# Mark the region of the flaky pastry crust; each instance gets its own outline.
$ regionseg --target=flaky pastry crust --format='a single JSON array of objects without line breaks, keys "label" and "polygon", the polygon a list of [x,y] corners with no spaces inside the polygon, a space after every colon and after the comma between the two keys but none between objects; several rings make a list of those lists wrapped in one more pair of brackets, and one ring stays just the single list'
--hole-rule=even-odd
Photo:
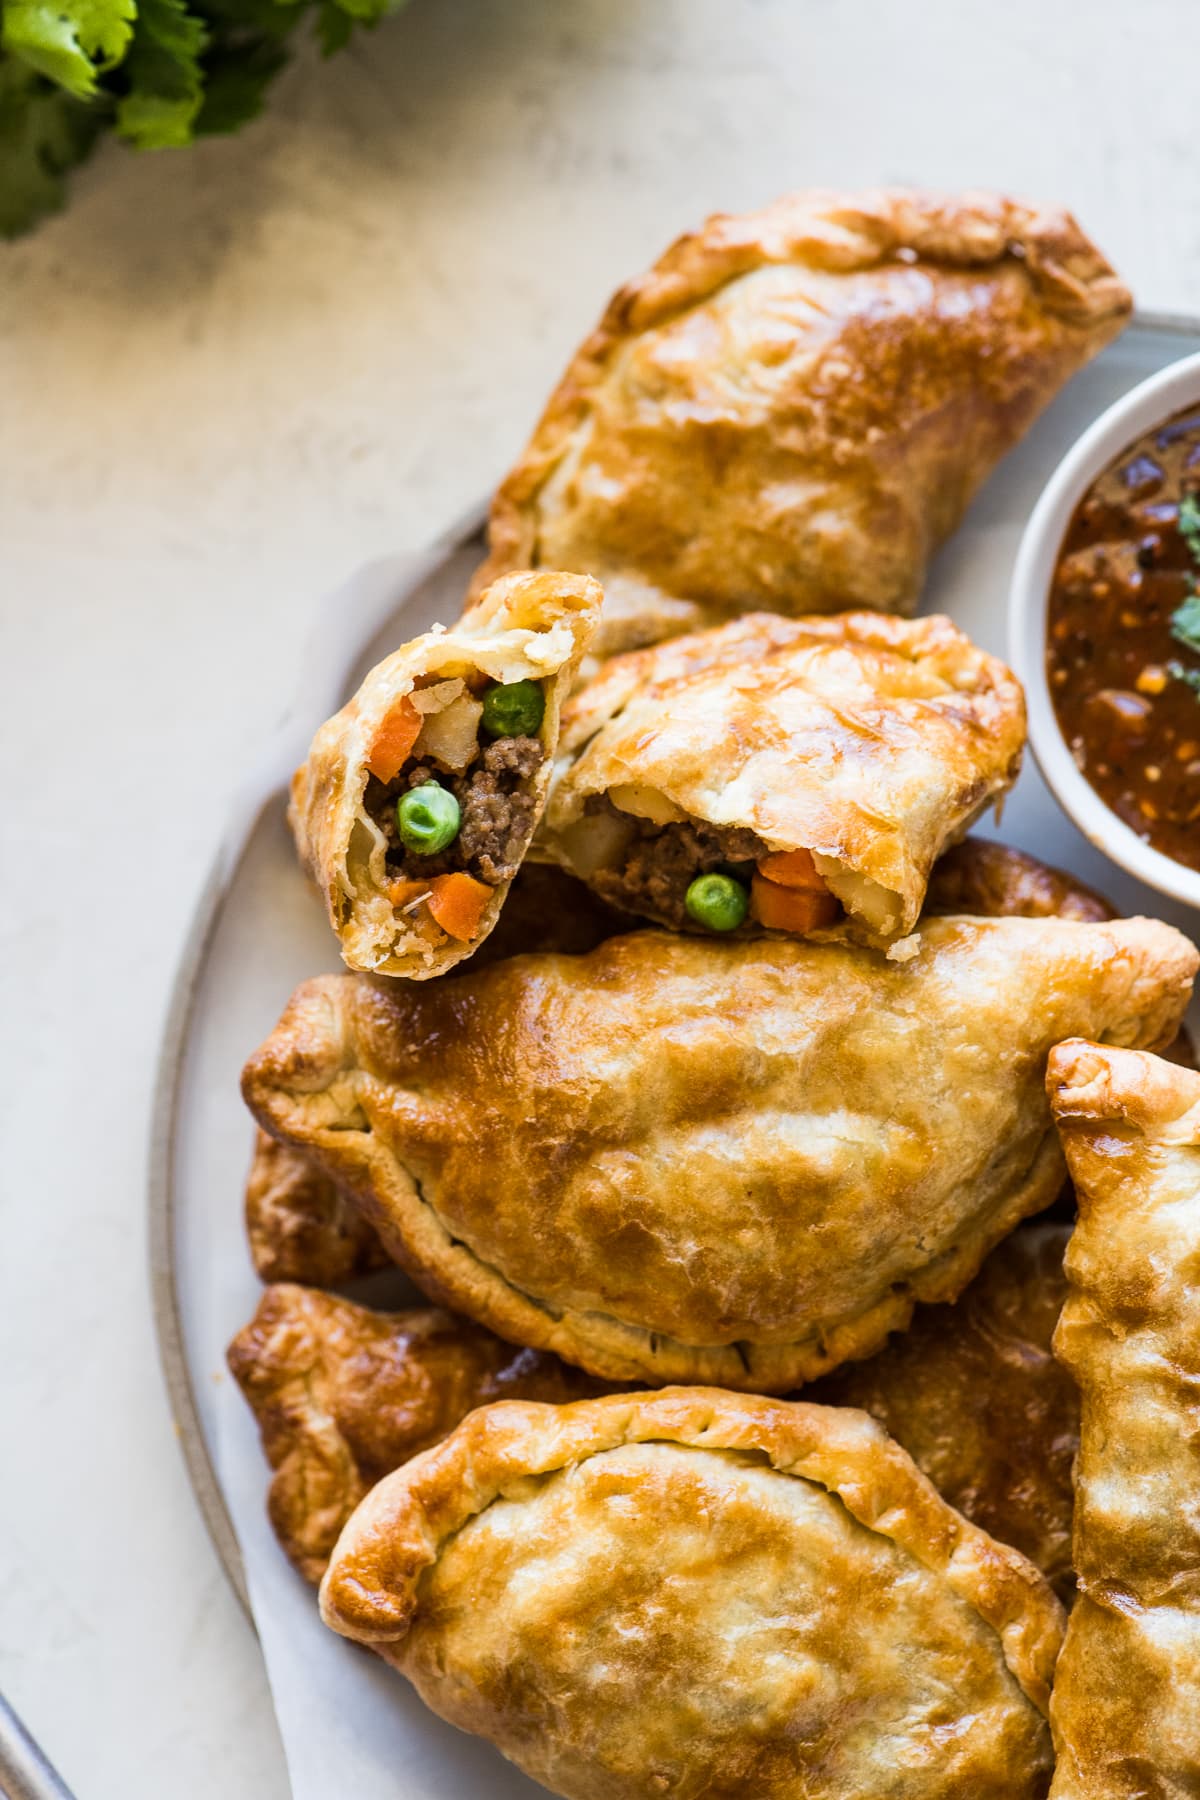
[{"label": "flaky pastry crust", "polygon": [[338,1537],[357,1504],[376,1481],[445,1436],[475,1407],[508,1398],[567,1403],[602,1391],[597,1381],[545,1353],[516,1349],[471,1323],[432,1307],[382,1314],[341,1298],[286,1282],[267,1287],[252,1320],[230,1344],[227,1362],[258,1422],[267,1459],[274,1472],[268,1495],[268,1515],[285,1552],[308,1581],[319,1582]]},{"label": "flaky pastry crust", "polygon": [[566,371],[521,457],[494,497],[489,528],[490,551],[473,591],[514,567],[557,566],[596,574],[607,588],[597,648],[608,654],[752,608],[798,615],[857,607],[912,612],[931,553],[954,529],[977,487],[1067,379],[1119,332],[1132,309],[1129,292],[1068,213],[983,193],[947,195],[884,188],[855,194],[799,191],[747,216],[715,215],[619,292]]},{"label": "flaky pastry crust", "polygon": [[[553,787],[538,836],[543,849],[608,894],[609,864],[594,864],[595,823],[588,810],[604,799],[620,813],[752,830],[770,852],[809,850],[825,883],[872,942],[912,929],[919,915],[933,862],[1017,778],[1025,736],[1025,704],[1020,684],[1003,664],[979,650],[944,616],[905,621],[867,612],[798,621],[758,613],[613,659],[565,706]],[[631,903],[654,917],[652,901],[643,896]]]},{"label": "flaky pastry crust", "polygon": [[450,629],[436,628],[401,648],[371,670],[350,702],[316,732],[306,761],[293,778],[289,816],[300,857],[319,887],[348,967],[417,979],[443,974],[477,949],[497,922],[511,881],[495,883],[474,938],[461,940],[395,906],[387,891],[386,841],[365,806],[371,745],[377,731],[406,697],[433,680],[482,677],[507,683],[533,679],[542,683],[546,706],[538,735],[546,760],[528,780],[536,805],[529,836],[546,797],[559,724],[559,712],[598,616],[600,589],[586,577],[548,572],[515,574],[492,585],[469,615]]},{"label": "flaky pastry crust", "polygon": [[1043,1717],[1062,1613],[1041,1576],[1012,1549],[997,1544],[946,1506],[900,1448],[863,1414],[695,1388],[553,1406],[511,1402],[474,1412],[447,1441],[376,1486],[345,1528],[320,1591],[325,1622],[375,1649],[412,1681],[428,1704],[456,1725],[489,1738],[512,1760],[567,1800],[626,1800],[633,1796],[840,1800],[886,1791],[900,1800],[1034,1796],[1043,1792],[1050,1751]]},{"label": "flaky pastry crust", "polygon": [[1091,925],[1058,920],[931,919],[893,960],[847,942],[779,939],[724,944],[651,932],[613,939],[585,957],[522,956],[446,984],[390,985],[332,976],[305,983],[243,1074],[244,1097],[266,1130],[307,1150],[358,1198],[389,1249],[431,1295],[512,1340],[555,1352],[610,1380],[714,1380],[751,1391],[785,1391],[877,1346],[909,1318],[914,1301],[953,1299],[1000,1237],[1054,1198],[1063,1174],[1042,1085],[1048,1048],[1078,1030],[1140,1045],[1173,1035],[1198,964],[1195,948],[1171,927],[1146,919]]},{"label": "flaky pastry crust", "polygon": [[1197,1389],[1200,1382],[1200,1074],[1153,1056],[1072,1041],[1059,1046],[1050,1058],[1047,1086],[1078,1198],[1079,1217],[1066,1257],[1068,1293],[1055,1339],[1055,1353],[1079,1383],[1082,1405],[1081,1443],[1076,1469],[1074,1551],[1080,1593],[1055,1678],[1052,1718],[1058,1757],[1052,1800],[1181,1800],[1200,1791],[1200,1439],[1197,1427]]},{"label": "flaky pastry crust", "polygon": [[1051,1342],[1066,1289],[1062,1258],[1071,1227],[1053,1223],[1023,1226],[1000,1244],[954,1305],[918,1308],[908,1329],[867,1361],[846,1365],[804,1391],[805,1399],[866,1410],[901,1444],[950,1504],[995,1538],[1016,1547],[1043,1572],[1064,1599],[1071,1594],[1072,1463],[1079,1442],[1079,1402],[1074,1380],[1052,1355]]}]

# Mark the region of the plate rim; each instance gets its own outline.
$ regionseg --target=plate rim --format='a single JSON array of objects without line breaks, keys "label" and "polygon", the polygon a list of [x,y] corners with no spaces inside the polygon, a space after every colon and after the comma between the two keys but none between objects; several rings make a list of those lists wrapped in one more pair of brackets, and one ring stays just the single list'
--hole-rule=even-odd
[{"label": "plate rim", "polygon": [[[199,1413],[183,1330],[174,1253],[176,1213],[173,1177],[183,1068],[199,982],[240,857],[273,794],[242,818],[238,832],[226,835],[211,859],[176,962],[158,1042],[148,1149],[147,1219],[150,1295],[159,1357],[174,1429],[194,1497],[222,1567],[249,1624],[257,1637],[245,1565]],[[461,516],[450,529],[432,538],[430,549],[441,554],[431,569],[432,557],[423,558],[415,581],[420,582],[470,545],[486,519],[487,501]],[[1130,327],[1181,337],[1200,337],[1200,313],[1138,311],[1130,320]]]}]

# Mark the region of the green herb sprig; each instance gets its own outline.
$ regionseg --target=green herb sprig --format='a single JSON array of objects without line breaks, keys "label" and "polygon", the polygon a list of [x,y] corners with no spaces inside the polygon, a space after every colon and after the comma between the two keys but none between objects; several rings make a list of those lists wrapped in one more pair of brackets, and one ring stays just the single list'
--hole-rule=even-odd
[{"label": "green herb sprig", "polygon": [[[1195,576],[1190,576],[1192,592],[1172,614],[1170,628],[1172,637],[1185,648],[1200,655],[1200,594],[1197,590]],[[1185,541],[1194,561],[1200,564],[1200,496],[1189,491],[1182,496],[1178,510],[1178,528]],[[1166,665],[1169,676],[1188,684],[1200,697],[1200,669],[1191,669],[1176,659]]]},{"label": "green herb sprig", "polygon": [[109,130],[135,149],[177,148],[206,135],[234,132],[260,113],[268,87],[288,61],[290,40],[307,22],[327,55],[344,46],[356,26],[372,28],[405,0],[0,0],[0,237],[15,237],[64,204],[66,175],[86,158],[102,133]]}]

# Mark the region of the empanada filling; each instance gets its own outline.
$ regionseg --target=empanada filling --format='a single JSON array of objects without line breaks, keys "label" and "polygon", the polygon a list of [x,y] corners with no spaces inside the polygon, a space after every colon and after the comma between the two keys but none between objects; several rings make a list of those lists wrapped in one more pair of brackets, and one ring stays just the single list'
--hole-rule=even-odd
[{"label": "empanada filling", "polygon": [[615,906],[653,919],[674,929],[744,934],[758,926],[801,934],[834,923],[842,916],[842,905],[830,892],[807,851],[775,852],[749,828],[720,826],[689,816],[659,821],[620,809],[607,794],[588,797],[583,822],[599,860],[586,876],[598,895]]},{"label": "empanada filling", "polygon": [[[533,831],[538,806],[532,782],[547,755],[538,735],[546,701],[542,683],[529,681],[505,684],[457,679],[420,686],[400,703],[410,723],[385,721],[376,743],[391,738],[383,754],[373,749],[362,807],[385,844],[383,889],[394,910],[424,934],[434,926],[440,934],[468,941],[476,936],[494,889],[516,876]],[[411,748],[394,771],[395,747],[411,734]]]}]

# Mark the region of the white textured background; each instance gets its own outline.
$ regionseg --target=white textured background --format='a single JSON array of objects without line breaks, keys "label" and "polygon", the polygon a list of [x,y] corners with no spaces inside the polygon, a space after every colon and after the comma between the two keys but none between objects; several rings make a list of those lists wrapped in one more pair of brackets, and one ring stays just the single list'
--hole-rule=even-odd
[{"label": "white textured background", "polygon": [[515,452],[557,368],[612,286],[708,209],[758,204],[789,185],[900,181],[1004,187],[1071,203],[1150,307],[1200,310],[1200,150],[1189,0],[760,0],[413,0],[411,11],[327,67],[313,61],[287,75],[265,121],[231,142],[139,158],[109,146],[77,181],[70,211],[0,257],[0,733],[7,775],[1,812],[0,1681],[84,1800],[283,1800],[287,1785],[255,1646],[220,1573],[186,1486],[156,1365],[144,1266],[144,1160],[156,1039],[175,955],[232,786],[284,701],[314,599],[367,555],[423,541],[483,492]]}]

